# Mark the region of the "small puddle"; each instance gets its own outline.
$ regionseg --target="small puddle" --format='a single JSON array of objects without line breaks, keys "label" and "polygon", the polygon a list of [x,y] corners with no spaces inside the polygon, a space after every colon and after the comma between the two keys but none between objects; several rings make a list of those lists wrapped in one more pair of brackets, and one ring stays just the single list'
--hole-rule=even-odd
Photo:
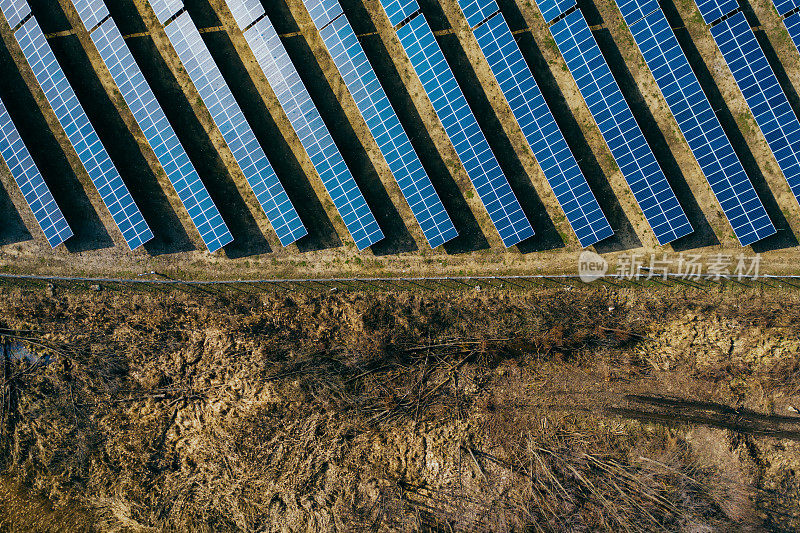
[{"label": "small puddle", "polygon": [[19,341],[12,341],[9,346],[9,353],[12,361],[24,361],[34,366],[49,364],[51,358],[49,354],[47,355],[41,356],[33,352],[23,343]]}]

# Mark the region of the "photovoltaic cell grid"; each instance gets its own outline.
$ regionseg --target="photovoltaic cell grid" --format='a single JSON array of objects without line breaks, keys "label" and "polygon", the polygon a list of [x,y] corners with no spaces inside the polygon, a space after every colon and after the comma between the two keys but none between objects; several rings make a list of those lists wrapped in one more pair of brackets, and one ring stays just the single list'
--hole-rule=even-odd
[{"label": "photovoltaic cell grid", "polygon": [[151,7],[153,8],[159,21],[163,24],[184,7],[182,0],[150,0]]},{"label": "photovoltaic cell grid", "polygon": [[188,13],[184,12],[165,28],[166,33],[210,113],[272,225],[281,243],[285,246],[306,235],[307,231],[295,210],[224,79]]},{"label": "photovoltaic cell grid", "polygon": [[86,115],[64,74],[57,62],[36,20],[31,18],[16,33],[16,37],[28,62],[63,128],[129,247],[133,250],[154,237],[152,233]]},{"label": "photovoltaic cell grid", "polygon": [[471,27],[475,27],[480,23],[499,11],[499,7],[495,0],[459,0],[459,5],[468,23]]},{"label": "photovoltaic cell grid", "polygon": [[384,235],[352,175],[345,163],[318,111],[310,97],[269,19],[263,18],[244,33],[245,37],[311,160],[332,200],[359,250],[362,250],[383,239]]},{"label": "photovoltaic cell grid", "polygon": [[636,42],[646,61],[689,146],[692,151],[742,246],[746,246],[775,233],[775,229],[720,124],[661,9],[629,26]]},{"label": "photovoltaic cell grid", "polygon": [[777,10],[779,15],[784,15],[789,12],[798,7],[800,7],[800,0],[772,0]]},{"label": "photovoltaic cell grid", "polygon": [[502,14],[498,13],[473,30],[478,42],[520,126],[581,245],[586,247],[612,235],[612,230],[565,140],[536,83]]},{"label": "photovoltaic cell grid", "polygon": [[78,12],[81,19],[86,29],[90,31],[94,28],[110,14],[105,5],[103,0],[74,0],[73,4]]},{"label": "photovoltaic cell grid", "polygon": [[381,3],[385,10],[391,23],[395,26],[421,9],[416,1],[417,0],[381,0]]},{"label": "photovoltaic cell grid", "polygon": [[[345,16],[341,16],[321,29],[320,34],[357,105],[402,191],[429,244],[434,248],[457,236],[457,232],[388,99],[353,30]],[[305,0],[311,9],[322,4],[317,0]],[[321,21],[326,21],[326,12],[322,12]],[[327,13],[336,12],[328,9]]]},{"label": "photovoltaic cell grid", "polygon": [[710,24],[727,14],[739,8],[737,0],[695,0],[702,17],[706,24]]},{"label": "photovoltaic cell grid", "polygon": [[26,0],[0,0],[0,7],[11,28],[13,29],[32,12]]},{"label": "photovoltaic cell grid", "polygon": [[658,164],[597,45],[581,12],[575,11],[550,27],[551,31],[572,75],[608,146],[653,231],[659,243],[663,245],[692,232],[692,227]]},{"label": "photovoltaic cell grid", "polygon": [[537,3],[543,15],[544,19],[548,22],[553,20],[570,9],[576,6],[577,4],[576,0],[539,0]]},{"label": "photovoltaic cell grid", "polygon": [[252,23],[265,14],[265,11],[260,0],[231,0],[226,2],[240,28],[247,28]]},{"label": "photovoltaic cell grid", "polygon": [[800,52],[800,12],[792,15],[784,19],[784,23],[795,46]]},{"label": "photovoltaic cell grid", "polygon": [[660,9],[657,0],[617,0],[616,3],[625,21],[628,26],[643,18],[656,10]]},{"label": "photovoltaic cell grid", "polygon": [[333,20],[344,13],[338,0],[304,0],[306,7],[309,12],[311,17],[318,29],[322,28],[328,24]]},{"label": "photovoltaic cell grid", "polygon": [[[108,19],[90,34],[103,60],[108,67],[125,100],[187,211],[208,249],[213,252],[232,242],[233,238],[208,192],[201,180],[128,48],[120,32],[112,19]],[[74,0],[77,5],[80,0]]]},{"label": "photovoltaic cell grid", "polygon": [[29,153],[2,101],[0,101],[0,151],[22,193],[51,247],[55,247],[67,240],[73,233]]},{"label": "photovoltaic cell grid", "polygon": [[800,201],[800,123],[795,115],[751,29],[746,20],[744,14],[740,12],[722,22],[711,27],[711,32],[719,48],[748,104],[795,197]]},{"label": "photovoltaic cell grid", "polygon": [[424,16],[418,14],[396,32],[431,102],[470,178],[505,246],[510,247],[533,235],[533,230],[464,97]]}]

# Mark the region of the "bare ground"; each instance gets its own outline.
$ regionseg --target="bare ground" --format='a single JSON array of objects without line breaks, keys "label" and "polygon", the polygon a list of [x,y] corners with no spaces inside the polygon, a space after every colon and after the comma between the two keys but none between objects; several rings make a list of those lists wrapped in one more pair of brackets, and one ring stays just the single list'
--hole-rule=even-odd
[{"label": "bare ground", "polygon": [[[4,356],[0,529],[11,531],[362,531],[586,531],[722,531],[797,530],[800,409],[800,294],[773,289],[554,290],[464,293],[209,294],[180,292],[81,292],[59,288],[49,291],[8,288],[1,293],[0,331],[9,344]],[[19,342],[40,358],[19,361]]]}]

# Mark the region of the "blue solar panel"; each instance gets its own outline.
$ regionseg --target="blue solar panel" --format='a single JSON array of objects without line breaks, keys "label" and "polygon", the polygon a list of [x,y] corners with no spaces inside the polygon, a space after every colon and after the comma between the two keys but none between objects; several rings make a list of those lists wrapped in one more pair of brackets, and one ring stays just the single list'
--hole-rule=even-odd
[{"label": "blue solar panel", "polygon": [[775,233],[776,231],[721,126],[662,11],[660,9],[630,25],[631,32],[647,63],[688,144],[700,166],[742,246],[746,246]]},{"label": "blue solar panel", "polygon": [[659,9],[659,6],[657,0],[617,0],[617,5],[625,21],[628,26],[643,18],[650,13]]},{"label": "blue solar panel", "polygon": [[341,6],[337,0],[304,0],[305,5],[318,29],[321,29],[343,13]]},{"label": "blue solar panel", "polygon": [[473,31],[478,42],[521,128],[581,245],[585,247],[611,236],[613,232],[597,201],[579,167],[541,93],[502,14],[498,13]]},{"label": "blue solar panel", "polygon": [[799,7],[800,7],[800,0],[772,0],[777,10],[779,15],[784,15],[789,12]]},{"label": "blue solar panel", "polygon": [[150,0],[150,4],[154,10],[159,21],[163,24],[171,17],[174,15],[184,7],[182,0]]},{"label": "blue solar panel", "polygon": [[416,12],[420,10],[420,8],[416,0],[382,0],[381,2],[386,12],[391,23],[395,26]]},{"label": "blue solar panel", "polygon": [[495,0],[459,0],[459,5],[469,25],[475,27],[484,20],[488,18],[493,14],[498,12],[499,8]]},{"label": "blue solar panel", "polygon": [[96,133],[59,65],[35,19],[31,18],[15,33],[25,56],[65,132],[127,243],[130,248],[134,249],[154,237],[152,233]]},{"label": "blue solar panel", "polygon": [[577,10],[555,24],[550,29],[587,105],[620,169],[660,244],[665,244],[693,232],[692,227],[658,164],[597,45],[581,12]]},{"label": "blue solar panel", "polygon": [[52,247],[56,247],[74,234],[71,230],[34,162],[10,117],[3,102],[0,100],[0,151],[32,212],[49,243]]},{"label": "blue solar panel", "polygon": [[799,52],[800,50],[800,13],[796,13],[784,19],[784,23],[792,40]]},{"label": "blue solar panel", "polygon": [[[214,203],[192,164],[128,48],[120,32],[112,19],[108,19],[90,34],[103,60],[108,67],[125,100],[196,227],[208,249],[213,252],[231,242],[233,238]],[[76,6],[88,6],[81,0],[73,0]]]},{"label": "blue solar panel", "polygon": [[551,21],[577,5],[576,0],[538,0],[537,3],[542,13],[544,18],[547,22]]},{"label": "blue solar panel", "polygon": [[491,219],[507,248],[535,234],[533,230],[464,97],[424,16],[419,14],[398,30],[398,36],[431,102]]},{"label": "blue solar panel", "polygon": [[26,0],[0,0],[0,7],[11,28],[13,29],[32,12]]},{"label": "blue solar panel", "polygon": [[711,32],[721,51],[723,56],[747,102],[795,197],[800,201],[800,124],[779,84],[777,79],[745,18],[741,12],[710,28]]},{"label": "blue solar panel", "polygon": [[98,25],[104,19],[110,15],[108,10],[105,5],[103,0],[75,0],[73,4],[78,12],[80,17],[86,28],[90,31]]},{"label": "blue solar panel", "polygon": [[[353,30],[345,16],[341,16],[321,29],[321,35],[332,56],[334,61],[366,122],[424,233],[431,247],[436,247],[457,236],[457,232],[388,99]],[[310,10],[323,4],[317,0],[306,0]],[[324,12],[313,10],[321,14],[318,20],[324,22],[331,10]]]},{"label": "blue solar panel", "polygon": [[727,14],[739,8],[737,0],[695,0],[704,21],[708,24],[710,24]]},{"label": "blue solar panel", "polygon": [[269,19],[264,17],[244,33],[245,37],[313,164],[359,250],[364,249],[383,239],[384,235],[352,175],[335,144],[316,107],[311,99]]},{"label": "blue solar panel", "polygon": [[166,33],[221,133],[273,227],[281,243],[285,246],[306,235],[307,231],[295,210],[237,103],[188,13],[184,12],[166,27]]}]

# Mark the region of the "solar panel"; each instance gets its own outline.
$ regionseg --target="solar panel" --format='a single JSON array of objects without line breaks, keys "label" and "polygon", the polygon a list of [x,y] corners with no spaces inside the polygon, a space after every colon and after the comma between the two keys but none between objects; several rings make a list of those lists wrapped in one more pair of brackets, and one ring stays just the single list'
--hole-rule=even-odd
[{"label": "solar panel", "polygon": [[550,27],[551,31],[572,75],[610,150],[660,244],[665,244],[693,232],[692,227],[658,164],[597,45],[581,12],[577,10]]},{"label": "solar panel", "polygon": [[[346,17],[342,16],[322,27],[320,34],[369,128],[423,231],[431,247],[436,247],[457,236],[456,230],[389,101],[353,30]],[[317,8],[324,4],[318,0],[306,0],[309,10],[320,14],[315,20],[316,24],[324,23],[334,11],[331,6],[338,3],[334,0],[328,2],[330,8],[324,11]]]},{"label": "solar panel", "polygon": [[154,10],[159,21],[163,24],[184,7],[182,0],[149,0],[151,5]]},{"label": "solar panel", "polygon": [[800,50],[800,11],[784,19],[784,23],[792,40],[799,52]]},{"label": "solar panel", "polygon": [[522,130],[581,245],[586,247],[612,235],[613,231],[610,226],[578,165],[542,95],[502,14],[498,13],[473,30],[478,42]]},{"label": "solar panel", "polygon": [[744,14],[740,12],[722,22],[711,27],[711,32],[721,51],[723,56],[747,102],[795,197],[800,201],[800,123],[795,115],[751,29],[746,20]]},{"label": "solar panel", "polygon": [[[125,100],[187,211],[208,249],[213,252],[231,242],[233,238],[214,203],[180,142],[113,20],[109,18],[90,34],[103,60],[108,67]],[[76,6],[84,7],[92,4],[82,0],[73,0]]]},{"label": "solar panel", "polygon": [[310,97],[269,19],[262,18],[244,33],[245,37],[313,164],[359,250],[362,250],[383,239],[384,235],[352,175],[335,144],[316,107]]},{"label": "solar panel", "polygon": [[110,15],[108,10],[105,5],[103,0],[74,0],[73,4],[78,12],[81,19],[87,29],[91,32],[103,20]]},{"label": "solar panel", "polygon": [[230,90],[188,13],[184,12],[165,28],[167,35],[233,155],[274,229],[281,243],[285,246],[306,235],[307,231],[299,217]]},{"label": "solar panel", "polygon": [[577,5],[576,0],[539,0],[537,3],[544,18],[548,23]]},{"label": "solar panel", "polygon": [[630,25],[631,32],[682,132],[742,246],[747,246],[776,232],[763,205],[757,195],[716,116],[661,9]]},{"label": "solar panel", "polygon": [[0,0],[0,7],[11,28],[13,29],[28,16],[31,12],[30,8],[26,0]]},{"label": "solar panel", "polygon": [[390,21],[395,26],[421,9],[416,1],[417,0],[380,0],[387,14]]},{"label": "solar panel", "polygon": [[0,99],[0,151],[33,214],[49,243],[51,247],[55,247],[67,240],[73,233],[29,153],[8,113],[4,104]]},{"label": "solar panel", "polygon": [[737,0],[695,0],[702,17],[706,24],[710,24],[727,14],[739,8]]},{"label": "solar panel", "polygon": [[784,15],[789,12],[799,7],[800,7],[800,0],[772,0],[775,6],[779,15]]},{"label": "solar panel", "polygon": [[305,5],[318,29],[320,29],[324,27],[336,18],[344,13],[338,0],[304,0]]},{"label": "solar panel", "polygon": [[468,23],[471,27],[475,27],[480,23],[499,11],[500,9],[495,0],[459,0],[459,5]]},{"label": "solar panel", "polygon": [[86,115],[64,74],[57,62],[36,20],[31,18],[16,33],[16,37],[26,58],[65,132],[76,151],[80,160],[93,182],[129,247],[133,250],[154,237],[152,233]]},{"label": "solar panel", "polygon": [[643,18],[650,13],[659,9],[659,5],[657,0],[617,0],[616,3],[625,21],[628,26]]},{"label": "solar panel", "polygon": [[475,118],[424,16],[420,14],[396,31],[398,36],[444,128],[505,246],[510,247],[533,235],[533,230]]}]

